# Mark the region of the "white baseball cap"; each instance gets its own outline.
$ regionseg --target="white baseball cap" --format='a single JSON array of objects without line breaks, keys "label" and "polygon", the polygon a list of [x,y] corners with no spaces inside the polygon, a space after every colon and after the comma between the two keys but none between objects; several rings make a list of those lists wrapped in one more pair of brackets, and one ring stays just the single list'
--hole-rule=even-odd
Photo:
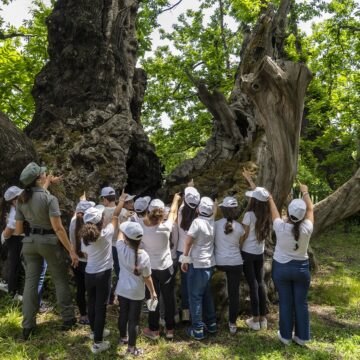
[{"label": "white baseball cap", "polygon": [[96,205],[96,206],[88,208],[85,212],[84,215],[83,220],[84,218],[84,223],[91,223],[96,224],[100,222],[102,218],[103,213],[105,209],[106,208],[102,205]]},{"label": "white baseball cap", "polygon": [[85,211],[91,207],[94,207],[95,205],[95,203],[91,201],[83,200],[81,200],[77,205],[75,211],[77,213],[85,213]]},{"label": "white baseball cap", "polygon": [[306,213],[306,203],[301,199],[295,199],[291,201],[288,207],[288,212],[290,217],[293,222],[297,222],[303,220],[304,217]]},{"label": "white baseball cap", "polygon": [[5,191],[4,196],[5,201],[10,201],[19,196],[23,191],[23,190],[16,186],[11,186]]},{"label": "white baseball cap", "polygon": [[137,212],[142,212],[146,210],[148,208],[150,200],[150,197],[139,197],[139,198],[135,200],[134,205],[134,210]]},{"label": "white baseball cap", "polygon": [[232,197],[228,196],[230,197],[225,197],[222,202],[222,203],[219,204],[219,206],[233,208],[238,207],[238,202],[236,198],[234,197]]},{"label": "white baseball cap", "polygon": [[261,187],[256,187],[255,189],[251,191],[247,191],[245,194],[246,196],[254,198],[260,201],[264,202],[268,201],[269,195],[269,193],[265,188]]},{"label": "white baseball cap", "polygon": [[125,202],[132,200],[136,197],[136,195],[132,195],[128,194],[127,195],[125,199]]},{"label": "white baseball cap", "polygon": [[148,208],[150,212],[151,211],[155,209],[155,208],[159,208],[164,210],[165,209],[165,205],[163,201],[159,199],[153,199],[150,203]]},{"label": "white baseball cap", "polygon": [[196,188],[192,187],[186,187],[184,191],[184,200],[188,206],[192,208],[196,208],[199,204],[200,200],[200,195]]},{"label": "white baseball cap", "polygon": [[200,201],[199,207],[198,207],[200,215],[202,215],[209,216],[213,214],[213,208],[214,204],[212,200],[208,197],[202,197]]},{"label": "white baseball cap", "polygon": [[143,235],[143,229],[141,225],[139,223],[131,221],[126,221],[120,224],[120,230],[130,239],[139,241],[142,239]]},{"label": "white baseball cap", "polygon": [[115,190],[111,187],[105,187],[101,189],[101,192],[100,197],[112,196],[116,195],[116,194]]}]

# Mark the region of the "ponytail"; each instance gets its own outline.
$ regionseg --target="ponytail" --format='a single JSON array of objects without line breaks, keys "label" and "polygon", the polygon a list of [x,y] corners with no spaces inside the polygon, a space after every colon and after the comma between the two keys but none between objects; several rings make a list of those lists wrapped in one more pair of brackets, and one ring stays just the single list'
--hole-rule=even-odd
[{"label": "ponytail", "polygon": [[296,243],[294,249],[294,251],[298,250],[299,247],[298,242],[300,235],[300,226],[302,222],[303,221],[297,221],[299,222],[294,222],[293,225],[292,233],[295,239]]},{"label": "ponytail", "polygon": [[84,257],[83,251],[82,253],[81,251],[81,235],[80,233],[83,226],[84,226],[83,213],[80,212],[76,214],[75,233],[75,248],[76,254],[80,257]]},{"label": "ponytail", "polygon": [[238,207],[225,207],[221,206],[221,210],[223,215],[227,220],[224,227],[224,232],[226,235],[232,233],[234,229],[233,225],[233,221],[237,218],[238,214]]},{"label": "ponytail", "polygon": [[134,248],[135,256],[135,265],[133,273],[137,276],[140,276],[140,271],[138,267],[138,252],[140,244],[140,241],[136,240],[129,239],[124,233],[124,235],[129,245],[133,250]]},{"label": "ponytail", "polygon": [[33,194],[32,188],[36,186],[36,182],[38,178],[37,178],[30,184],[26,186],[20,195],[18,199],[19,202],[24,204],[28,202],[31,198]]},{"label": "ponytail", "polygon": [[83,239],[84,244],[87,246],[91,243],[96,241],[100,236],[103,221],[101,220],[99,223],[95,224],[91,223],[87,223],[82,226],[79,236]]}]

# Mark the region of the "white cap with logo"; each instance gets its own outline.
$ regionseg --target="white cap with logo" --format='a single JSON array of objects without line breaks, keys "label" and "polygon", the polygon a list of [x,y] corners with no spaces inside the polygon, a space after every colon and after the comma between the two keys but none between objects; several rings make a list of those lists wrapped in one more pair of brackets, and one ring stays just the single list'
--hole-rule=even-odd
[{"label": "white cap with logo", "polygon": [[159,199],[153,199],[150,203],[148,208],[150,212],[151,211],[155,209],[155,208],[159,208],[164,210],[165,209],[165,205],[163,201]]},{"label": "white cap with logo", "polygon": [[101,189],[101,192],[100,197],[111,196],[117,195],[116,194],[115,190],[111,187],[105,187]]},{"label": "white cap with logo", "polygon": [[219,204],[219,206],[224,207],[234,208],[238,206],[238,202],[236,198],[228,196],[223,199],[222,203]]},{"label": "white cap with logo", "polygon": [[85,213],[85,211],[91,207],[93,207],[95,206],[95,202],[85,200],[81,200],[77,205],[75,211],[77,213]]},{"label": "white cap with logo", "polygon": [[135,200],[134,205],[134,210],[137,212],[141,212],[145,211],[148,207],[150,202],[150,197],[139,197],[139,198]]},{"label": "white cap with logo", "polygon": [[247,191],[245,194],[246,196],[254,198],[260,201],[264,202],[268,201],[269,197],[269,193],[265,188],[261,187],[256,187],[255,189],[251,191]]},{"label": "white cap with logo", "polygon": [[184,191],[184,200],[187,205],[192,208],[196,208],[199,204],[200,200],[200,195],[197,189],[193,187],[186,187]]},{"label": "white cap with logo", "polygon": [[142,227],[139,223],[130,221],[126,221],[120,224],[120,230],[125,234],[128,239],[140,241],[142,239],[143,235],[144,232]]},{"label": "white cap with logo", "polygon": [[102,218],[103,213],[105,209],[106,208],[102,205],[96,205],[96,206],[88,208],[85,212],[84,215],[83,220],[84,218],[84,223],[91,223],[96,224],[100,222]]},{"label": "white cap with logo", "polygon": [[302,220],[304,217],[306,213],[306,204],[304,200],[300,199],[295,199],[291,201],[288,207],[288,212],[290,217],[293,222],[297,222]]},{"label": "white cap with logo", "polygon": [[10,201],[19,196],[23,191],[23,190],[16,186],[11,186],[5,191],[4,196],[5,201]]},{"label": "white cap with logo", "polygon": [[202,197],[200,201],[199,207],[198,207],[200,215],[209,216],[211,216],[213,213],[213,208],[214,204],[211,198],[207,197]]},{"label": "white cap with logo", "polygon": [[125,199],[125,202],[132,200],[136,197],[136,195],[132,195],[128,194],[127,195]]}]

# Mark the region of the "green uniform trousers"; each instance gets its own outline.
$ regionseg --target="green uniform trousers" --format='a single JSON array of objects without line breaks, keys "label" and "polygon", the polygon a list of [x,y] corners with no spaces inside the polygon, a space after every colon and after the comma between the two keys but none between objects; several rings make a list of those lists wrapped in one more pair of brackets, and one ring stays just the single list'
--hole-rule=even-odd
[{"label": "green uniform trousers", "polygon": [[57,238],[55,234],[40,235],[32,234],[23,239],[23,243],[22,252],[25,264],[25,285],[23,295],[23,304],[22,308],[23,314],[23,320],[22,324],[23,328],[33,328],[36,324],[36,316],[39,306],[38,289],[38,285],[44,258],[48,264],[48,268],[55,286],[57,301],[63,321],[71,320],[75,317],[69,285],[68,270],[68,265],[66,259],[66,254],[64,249]]}]

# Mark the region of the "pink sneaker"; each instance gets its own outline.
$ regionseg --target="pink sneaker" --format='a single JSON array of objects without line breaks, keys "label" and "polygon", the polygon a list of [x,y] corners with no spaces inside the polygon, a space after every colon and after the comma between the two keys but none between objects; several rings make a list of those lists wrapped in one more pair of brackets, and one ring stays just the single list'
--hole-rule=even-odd
[{"label": "pink sneaker", "polygon": [[154,340],[160,339],[159,338],[159,331],[153,331],[148,328],[144,328],[143,331],[143,335],[148,338]]}]

